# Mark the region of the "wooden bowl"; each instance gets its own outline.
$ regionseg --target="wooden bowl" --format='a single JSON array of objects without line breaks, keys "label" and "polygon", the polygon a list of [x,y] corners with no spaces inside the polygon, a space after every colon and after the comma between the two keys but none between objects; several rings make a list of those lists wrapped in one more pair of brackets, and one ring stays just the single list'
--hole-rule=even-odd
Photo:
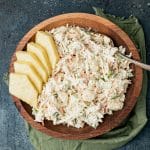
[{"label": "wooden bowl", "polygon": [[[132,79],[132,83],[127,90],[125,102],[123,109],[119,111],[113,113],[113,115],[105,115],[104,122],[102,123],[95,129],[87,125],[84,128],[78,129],[72,127],[68,127],[64,125],[53,125],[51,121],[45,121],[45,125],[43,127],[41,123],[38,123],[34,121],[34,117],[32,114],[32,110],[30,106],[19,99],[13,96],[13,100],[18,110],[23,117],[27,122],[31,124],[31,126],[42,132],[46,133],[48,135],[59,138],[68,139],[86,139],[98,136],[103,134],[111,130],[119,125],[129,114],[133,108],[136,102],[141,90],[142,84],[142,80],[143,74],[142,69],[136,66],[132,65],[131,67],[133,68],[134,74],[134,78]],[[83,13],[68,13],[70,14],[65,14],[54,17],[46,20],[37,25],[30,30],[21,40],[17,46],[16,50],[14,51],[20,51],[25,50],[26,46],[26,45],[29,41],[33,41],[36,33],[39,30],[50,30],[53,28],[64,25],[68,24],[71,25],[78,25],[82,27],[91,27],[93,30],[101,33],[107,35],[112,38],[114,42],[117,46],[122,45],[127,48],[127,52],[132,52],[132,57],[136,60],[140,60],[140,58],[137,50],[135,46],[131,40],[126,33],[121,30],[118,26],[107,20],[101,17],[95,15]],[[15,52],[11,60],[10,68],[10,72],[14,72],[13,64],[16,59]]]}]

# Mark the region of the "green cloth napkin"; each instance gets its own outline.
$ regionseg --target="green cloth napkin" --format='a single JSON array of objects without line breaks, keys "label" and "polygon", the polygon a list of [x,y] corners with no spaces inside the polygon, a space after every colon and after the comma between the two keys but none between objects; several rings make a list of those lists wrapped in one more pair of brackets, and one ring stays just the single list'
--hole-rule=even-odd
[{"label": "green cloth napkin", "polygon": [[[66,140],[58,139],[48,136],[44,133],[40,132],[33,128],[28,124],[26,124],[27,126],[28,134],[31,142],[35,148],[37,150],[92,150],[110,150],[115,149],[122,146],[134,138],[142,129],[145,125],[147,121],[146,112],[146,99],[147,83],[147,79],[146,72],[144,72],[143,85],[142,91],[139,97],[136,105],[134,109],[128,118],[120,127],[116,128],[109,132],[101,136],[92,139],[84,140]],[[136,18],[132,16],[127,19],[122,18],[113,16],[108,14],[104,14],[103,10],[98,8],[94,8],[96,15],[97,15],[101,16],[110,20],[119,26],[129,35],[136,45],[139,50],[141,57],[143,62],[146,62],[146,57],[145,42],[143,30],[141,26]]]}]

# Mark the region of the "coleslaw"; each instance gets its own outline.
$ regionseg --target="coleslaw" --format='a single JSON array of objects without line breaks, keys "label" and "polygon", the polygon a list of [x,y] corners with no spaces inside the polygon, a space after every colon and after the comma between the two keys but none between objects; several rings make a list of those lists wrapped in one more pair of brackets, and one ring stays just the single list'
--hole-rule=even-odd
[{"label": "coleslaw", "polygon": [[82,28],[78,26],[71,26],[67,25],[52,29],[49,33],[53,36],[59,52],[61,58],[48,81],[44,87],[42,92],[38,99],[38,108],[33,110],[33,114],[35,115],[35,121],[42,122],[46,119],[52,121],[54,125],[63,124],[68,126],[72,126],[76,128],[83,128],[85,124],[87,124],[95,129],[102,122],[105,114],[111,115],[113,111],[117,111],[122,109],[124,104],[125,96],[128,86],[131,82],[130,78],[133,76],[132,70],[130,67],[130,62],[118,56],[117,53],[118,51],[124,54],[126,50],[123,46],[115,47],[113,42],[108,36],[98,33],[94,32],[90,29]]}]

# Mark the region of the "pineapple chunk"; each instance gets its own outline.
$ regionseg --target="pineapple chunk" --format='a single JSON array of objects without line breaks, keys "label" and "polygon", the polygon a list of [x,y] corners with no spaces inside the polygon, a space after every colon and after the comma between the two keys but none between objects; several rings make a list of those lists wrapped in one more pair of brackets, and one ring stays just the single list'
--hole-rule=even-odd
[{"label": "pineapple chunk", "polygon": [[38,44],[33,42],[31,42],[27,44],[27,51],[34,53],[39,59],[42,63],[46,70],[49,76],[50,75],[51,75],[52,70],[51,67],[48,57],[46,50]]},{"label": "pineapple chunk", "polygon": [[38,100],[37,102],[38,93],[36,89],[30,80],[27,75],[16,73],[10,73],[9,78],[9,92],[13,95],[17,97],[23,101],[27,103],[36,109],[37,105]]},{"label": "pineapple chunk", "polygon": [[33,65],[28,62],[21,61],[18,61],[14,62],[14,69],[16,73],[21,73],[27,75],[29,78],[31,80],[38,91],[38,93],[41,93],[42,89],[42,80],[40,76],[37,72]]},{"label": "pineapple chunk", "polygon": [[36,56],[36,55],[30,52],[24,51],[18,51],[17,53],[16,51],[16,56],[18,61],[23,61],[31,63],[36,69],[36,70],[39,74],[44,82],[46,83],[48,78],[48,75],[43,65],[40,61]]},{"label": "pineapple chunk", "polygon": [[36,40],[36,43],[40,44],[42,47],[46,49],[49,59],[50,63],[51,63],[52,69],[54,69],[57,62],[58,62],[59,58],[58,50],[57,49],[54,41],[52,37],[49,33],[41,31],[38,31],[36,35],[35,42]]}]

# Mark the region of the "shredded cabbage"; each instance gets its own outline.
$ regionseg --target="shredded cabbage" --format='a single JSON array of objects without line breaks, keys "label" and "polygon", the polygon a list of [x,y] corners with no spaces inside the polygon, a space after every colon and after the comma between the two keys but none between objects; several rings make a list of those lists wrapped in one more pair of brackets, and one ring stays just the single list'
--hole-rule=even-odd
[{"label": "shredded cabbage", "polygon": [[83,128],[86,123],[94,128],[95,128],[102,122],[105,114],[111,115],[113,111],[117,111],[123,108],[125,98],[125,94],[128,86],[131,82],[129,78],[133,76],[132,71],[130,67],[130,63],[126,60],[118,56],[116,53],[118,51],[125,54],[125,48],[121,46],[119,47],[115,47],[112,40],[108,36],[93,32],[89,29],[85,29],[77,26],[70,26],[66,25],[51,30],[50,32],[54,38],[61,58],[48,81],[44,87],[42,92],[38,99],[38,109],[33,111],[33,113],[35,116],[35,121],[41,122],[45,119],[53,121],[53,124],[64,124],[78,128]]}]

